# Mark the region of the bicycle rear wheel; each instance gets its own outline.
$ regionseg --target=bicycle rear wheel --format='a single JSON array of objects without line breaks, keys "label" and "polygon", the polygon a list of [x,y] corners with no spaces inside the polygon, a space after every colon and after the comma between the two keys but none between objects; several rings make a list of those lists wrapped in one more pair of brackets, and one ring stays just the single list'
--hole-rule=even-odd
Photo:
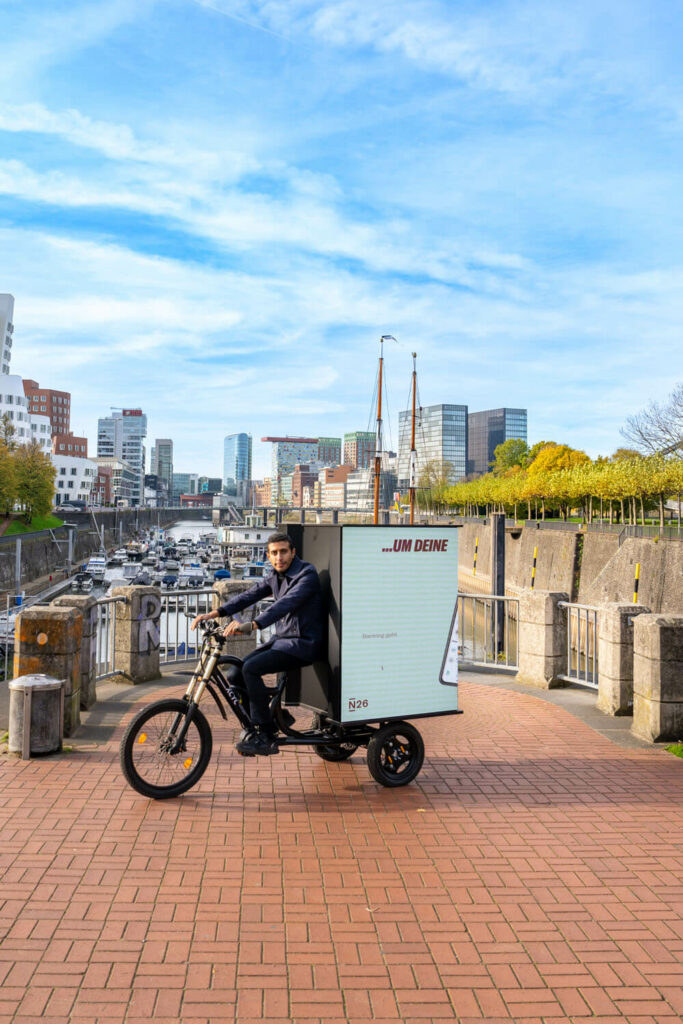
[{"label": "bicycle rear wheel", "polygon": [[199,709],[195,708],[193,718],[179,752],[174,754],[170,752],[184,723],[188,708],[187,701],[171,698],[156,702],[143,709],[128,726],[120,745],[120,764],[126,780],[139,793],[157,800],[179,796],[193,786],[205,772],[212,753],[212,735],[208,721]]}]

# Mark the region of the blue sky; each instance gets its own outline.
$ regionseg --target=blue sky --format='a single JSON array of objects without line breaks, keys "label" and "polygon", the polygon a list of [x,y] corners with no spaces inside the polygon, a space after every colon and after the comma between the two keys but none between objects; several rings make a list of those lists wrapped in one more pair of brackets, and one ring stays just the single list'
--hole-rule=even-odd
[{"label": "blue sky", "polygon": [[675,0],[509,0],[286,0],[0,0],[0,290],[16,296],[12,371],[72,393],[72,429],[87,432],[94,450],[97,418],[113,406],[142,407],[148,416],[149,437],[173,437],[176,470],[220,474],[223,435],[244,430],[253,433],[256,473],[268,473],[266,434],[336,435],[369,426],[379,335],[390,332],[399,342],[386,351],[391,438],[396,445],[398,412],[407,406],[412,350],[416,350],[422,403],[463,402],[473,411],[505,405],[529,408],[529,438],[563,441],[595,455],[615,450],[626,416],[667,395],[682,374],[683,254],[682,250],[683,16]]}]

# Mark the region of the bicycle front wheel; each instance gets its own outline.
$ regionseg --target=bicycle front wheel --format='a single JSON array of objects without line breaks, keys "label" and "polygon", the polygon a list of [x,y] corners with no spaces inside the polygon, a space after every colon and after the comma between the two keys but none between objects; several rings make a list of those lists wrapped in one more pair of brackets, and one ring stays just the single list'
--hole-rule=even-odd
[{"label": "bicycle front wheel", "polygon": [[157,799],[177,797],[192,787],[203,775],[208,765],[212,750],[212,735],[208,721],[199,709],[195,707],[193,717],[179,751],[171,753],[187,715],[188,703],[180,699],[165,699],[147,706],[135,717],[126,730],[120,748],[120,764],[126,780],[140,794]]}]

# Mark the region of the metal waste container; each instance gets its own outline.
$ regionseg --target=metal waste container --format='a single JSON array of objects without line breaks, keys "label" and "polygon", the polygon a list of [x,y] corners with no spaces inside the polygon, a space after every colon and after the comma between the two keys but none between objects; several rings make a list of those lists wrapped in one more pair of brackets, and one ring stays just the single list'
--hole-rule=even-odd
[{"label": "metal waste container", "polygon": [[27,759],[34,755],[40,755],[60,751],[62,747],[65,681],[42,674],[33,674],[19,677],[9,682],[10,699],[8,748],[10,753],[21,754],[22,759]]}]

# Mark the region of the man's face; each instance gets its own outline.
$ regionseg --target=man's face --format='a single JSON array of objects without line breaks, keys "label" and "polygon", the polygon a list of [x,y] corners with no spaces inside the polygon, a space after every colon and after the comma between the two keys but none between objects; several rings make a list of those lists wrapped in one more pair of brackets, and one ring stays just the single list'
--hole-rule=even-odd
[{"label": "man's face", "polygon": [[286,573],[292,562],[295,554],[295,549],[285,542],[276,542],[269,545],[267,552],[269,560],[277,573]]}]

